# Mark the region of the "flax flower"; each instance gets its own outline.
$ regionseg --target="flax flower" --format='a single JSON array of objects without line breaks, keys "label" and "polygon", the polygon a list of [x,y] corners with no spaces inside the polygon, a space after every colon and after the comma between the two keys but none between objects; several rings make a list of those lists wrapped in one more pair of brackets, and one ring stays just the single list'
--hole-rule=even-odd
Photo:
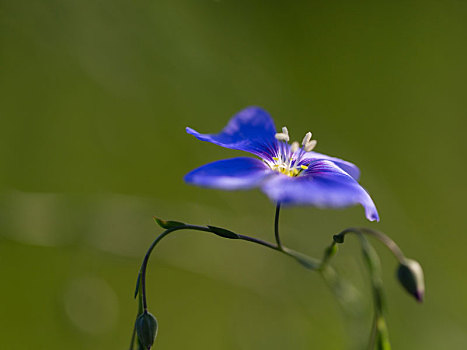
[{"label": "flax flower", "polygon": [[366,218],[371,221],[379,221],[378,213],[370,196],[358,182],[360,171],[355,165],[349,162],[312,151],[316,144],[316,140],[312,140],[312,134],[307,132],[301,143],[295,142],[290,144],[289,133],[286,127],[277,133],[274,122],[266,111],[258,107],[248,107],[234,116],[219,134],[201,134],[189,127],[185,131],[200,140],[209,142],[226,148],[248,152],[258,157],[240,157],[216,161],[202,166],[185,175],[185,181],[190,184],[206,187],[227,190],[239,190],[259,188],[275,203],[283,205],[307,205],[323,208],[342,208],[357,204],[364,206]]}]

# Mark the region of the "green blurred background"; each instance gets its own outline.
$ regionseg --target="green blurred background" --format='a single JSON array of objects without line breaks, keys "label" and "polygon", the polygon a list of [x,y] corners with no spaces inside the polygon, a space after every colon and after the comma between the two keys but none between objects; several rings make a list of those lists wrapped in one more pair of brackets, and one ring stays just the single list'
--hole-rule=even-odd
[{"label": "green blurred background", "polygon": [[[285,244],[318,257],[335,233],[349,226],[365,225],[385,231],[399,243],[408,256],[420,260],[425,270],[427,285],[426,304],[419,305],[403,291],[394,279],[395,261],[380,245],[388,301],[390,334],[395,349],[467,349],[466,210],[467,24],[467,3],[463,1],[330,2],[322,1],[216,1],[60,0],[28,1],[0,0],[0,279],[0,336],[2,349],[127,349],[136,307],[132,294],[142,254],[160,229],[152,222],[152,215],[199,224],[213,224],[271,241],[274,207],[260,191],[225,192],[189,187],[182,180],[184,173],[206,162],[241,154],[197,141],[183,130],[188,125],[202,132],[218,132],[234,113],[249,105],[261,105],[298,140],[310,129],[318,141],[317,151],[353,161],[362,169],[362,182],[378,205],[381,223],[367,223],[360,206],[338,211],[301,208],[283,210],[281,225]],[[358,323],[346,319],[321,279],[283,256],[243,242],[228,241],[194,232],[181,232],[161,244],[149,266],[149,304],[161,323],[156,349],[357,349],[366,341],[371,321],[371,297],[357,242],[349,238],[334,263],[342,274],[355,282],[364,300]]]}]

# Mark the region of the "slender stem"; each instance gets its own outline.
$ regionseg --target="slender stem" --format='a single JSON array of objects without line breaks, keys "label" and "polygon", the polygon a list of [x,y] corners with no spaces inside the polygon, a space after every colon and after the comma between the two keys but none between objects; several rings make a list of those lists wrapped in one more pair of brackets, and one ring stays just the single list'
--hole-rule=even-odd
[{"label": "slender stem", "polygon": [[384,244],[393,254],[399,262],[403,263],[406,259],[402,251],[396,243],[390,238],[386,235],[381,232],[366,228],[349,228],[334,236],[335,241],[341,240],[342,243],[344,238],[347,233],[362,234],[366,234],[374,237]]},{"label": "slender stem", "polygon": [[369,340],[368,346],[368,350],[374,350],[376,342],[377,328],[377,319],[378,317],[375,313],[372,323],[372,327]]},{"label": "slender stem", "polygon": [[324,270],[327,266],[330,260],[335,254],[337,252],[337,248],[336,244],[338,244],[334,241],[333,241],[330,246],[329,246],[325,249],[324,256],[322,260],[319,268],[321,269],[319,270]]},{"label": "slender stem", "polygon": [[280,203],[278,203],[276,207],[275,216],[274,226],[275,238],[277,245],[277,247],[281,250],[283,250],[283,247],[280,239],[279,232],[279,221],[280,207]]},{"label": "slender stem", "polygon": [[[152,252],[158,243],[166,236],[173,232],[181,230],[191,230],[207,232],[223,237],[214,231],[212,231],[212,228],[194,225],[185,224],[177,227],[169,228],[158,236],[153,242],[146,253],[141,266],[137,281],[135,296],[139,293],[142,300],[142,305],[143,311],[147,311],[146,284],[146,272],[149,259]],[[321,263],[319,260],[312,258],[288,248],[281,246],[256,238],[240,234],[237,234],[230,231],[233,235],[235,235],[233,239],[237,239],[257,244],[279,252],[293,258],[303,266],[311,270],[319,270]]]},{"label": "slender stem", "polygon": [[242,241],[247,241],[261,245],[277,251],[281,251],[283,249],[273,244],[266,241],[261,240],[256,238],[244,235],[238,234],[239,239],[244,240]]},{"label": "slender stem", "polygon": [[[169,228],[158,236],[152,243],[146,253],[143,260],[138,277],[135,296],[139,294],[140,302],[139,314],[147,311],[146,282],[146,274],[148,262],[151,254],[155,247],[163,238],[176,231],[183,230],[193,230],[211,233],[224,238],[237,239],[257,244],[279,252],[293,258],[299,263],[306,268],[313,271],[319,271],[324,280],[331,288],[339,300],[344,297],[346,285],[342,284],[335,271],[328,263],[331,258],[337,251],[336,240],[326,249],[325,254],[322,260],[315,259],[303,254],[282,246],[279,235],[279,221],[280,205],[278,204],[276,208],[275,225],[275,232],[276,244],[252,237],[235,233],[231,231],[229,235],[226,235],[212,227],[208,227],[186,224],[182,224],[179,226]],[[350,232],[359,233],[359,229],[349,229],[339,234],[343,237],[346,233]]]},{"label": "slender stem", "polygon": [[[146,253],[142,263],[138,277],[136,291],[136,295],[138,292],[140,282],[141,284],[141,291],[142,297],[143,311],[147,311],[146,284],[146,272],[149,259],[152,252],[158,243],[165,237],[171,233],[176,231],[183,230],[190,230],[201,231],[210,233],[215,234],[210,228],[201,226],[193,225],[182,225],[184,226],[179,226],[168,229],[159,235],[153,242]],[[240,234],[236,234],[238,239],[250,242],[261,245],[276,251],[280,251],[286,254],[286,255],[293,256],[293,253],[283,251],[283,249],[271,243],[252,237]]]},{"label": "slender stem", "polygon": [[[134,325],[133,328],[132,336],[131,338],[129,350],[133,350],[134,349],[134,345],[136,338],[136,325]],[[139,315],[138,313],[137,318]]]},{"label": "slender stem", "polygon": [[[369,343],[370,349],[374,348],[377,339],[382,339],[383,349],[389,350],[390,346],[383,311],[384,297],[382,293],[381,286],[378,257],[364,235],[368,235],[374,237],[386,245],[398,260],[403,263],[406,259],[400,248],[391,238],[380,232],[366,228],[349,228],[334,236],[334,240],[325,250],[322,260],[318,260],[283,246],[280,239],[279,230],[280,202],[276,207],[274,224],[275,244],[260,239],[240,234],[221,228],[210,226],[201,226],[171,222],[179,226],[169,227],[154,240],[145,254],[138,276],[135,297],[139,294],[139,304],[138,315],[147,312],[146,279],[146,273],[149,259],[156,245],[165,237],[174,232],[182,230],[192,230],[210,233],[224,238],[241,240],[257,244],[281,253],[293,258],[308,270],[318,271],[324,280],[331,288],[339,301],[343,304],[349,301],[349,288],[339,279],[335,270],[328,264],[337,251],[337,243],[343,243],[345,235],[349,233],[356,234],[361,239],[362,247],[370,275],[373,289],[373,295],[375,306],[375,318]],[[136,328],[134,328],[130,345],[130,350],[134,348],[136,337]]]},{"label": "slender stem", "polygon": [[140,275],[139,273],[138,278],[136,293],[138,293],[138,311],[136,315],[135,324],[134,322],[133,332],[132,336],[129,350],[134,350],[135,340],[138,344],[138,349],[140,349],[139,338],[138,340],[136,336],[137,334],[136,327],[136,323],[140,315],[143,314],[143,303],[141,290]]},{"label": "slender stem", "polygon": [[[378,255],[366,237],[365,237],[363,232],[357,232],[358,237],[360,238],[363,256],[370,276],[370,280],[372,287],[374,307],[374,329],[372,329],[372,333],[369,342],[369,349],[373,350],[377,340],[379,344],[377,348],[382,350],[384,349],[389,350],[390,347],[384,315],[385,298],[384,296],[382,284],[380,260]],[[370,235],[373,235],[371,231]]]},{"label": "slender stem", "polygon": [[166,236],[173,232],[184,229],[193,229],[201,231],[205,231],[209,232],[209,229],[204,227],[199,226],[185,225],[186,226],[181,226],[170,228],[165,231],[158,236],[153,242],[149,248],[143,260],[138,278],[137,287],[137,291],[139,287],[139,283],[141,283],[141,289],[143,305],[143,310],[147,311],[146,285],[146,271],[149,258],[153,250],[158,243]]}]

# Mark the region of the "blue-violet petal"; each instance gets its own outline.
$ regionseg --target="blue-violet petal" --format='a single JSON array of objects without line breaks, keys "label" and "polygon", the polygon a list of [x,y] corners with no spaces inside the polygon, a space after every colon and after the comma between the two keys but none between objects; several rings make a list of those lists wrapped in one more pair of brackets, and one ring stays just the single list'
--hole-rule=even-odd
[{"label": "blue-violet petal", "polygon": [[270,160],[274,156],[277,145],[275,138],[276,128],[273,120],[266,111],[258,107],[248,107],[235,115],[221,132],[217,134],[201,134],[187,126],[186,131],[200,140],[210,142],[223,147],[238,150],[249,152],[258,156],[264,159]]},{"label": "blue-violet petal", "polygon": [[311,205],[323,208],[340,208],[356,204],[360,204],[364,207],[366,216],[370,221],[379,221],[378,213],[374,204],[371,198],[365,190],[358,183],[355,179],[332,162],[327,160],[316,160],[311,163],[306,171],[301,175],[297,177],[292,177],[281,175],[272,177],[266,180],[261,189],[274,201],[286,205]]},{"label": "blue-violet petal", "polygon": [[228,190],[234,190],[249,189],[260,185],[265,178],[273,172],[264,162],[254,158],[242,157],[227,159],[213,162],[202,166],[192,171],[186,175],[184,179],[187,183],[200,186]]},{"label": "blue-violet petal", "polygon": [[312,152],[307,152],[302,156],[302,160],[328,160],[334,163],[343,170],[350,175],[356,180],[358,181],[360,176],[360,171],[358,167],[352,163],[338,158],[315,152],[311,151]]}]

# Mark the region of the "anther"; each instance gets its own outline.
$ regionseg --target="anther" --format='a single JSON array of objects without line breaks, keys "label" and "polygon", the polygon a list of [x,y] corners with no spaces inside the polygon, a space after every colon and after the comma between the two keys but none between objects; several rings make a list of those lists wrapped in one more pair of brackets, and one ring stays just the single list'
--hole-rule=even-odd
[{"label": "anther", "polygon": [[303,139],[302,144],[304,146],[310,142],[312,135],[312,133],[311,132],[307,132]]},{"label": "anther", "polygon": [[314,149],[317,143],[317,141],[316,140],[313,140],[309,141],[309,142],[305,144],[304,148],[306,152],[309,152]]},{"label": "anther", "polygon": [[294,153],[299,149],[299,143],[295,141],[294,141],[291,146],[291,152]]},{"label": "anther", "polygon": [[289,135],[284,133],[276,133],[275,136],[276,139],[280,141],[284,141],[288,142],[289,140]]}]

